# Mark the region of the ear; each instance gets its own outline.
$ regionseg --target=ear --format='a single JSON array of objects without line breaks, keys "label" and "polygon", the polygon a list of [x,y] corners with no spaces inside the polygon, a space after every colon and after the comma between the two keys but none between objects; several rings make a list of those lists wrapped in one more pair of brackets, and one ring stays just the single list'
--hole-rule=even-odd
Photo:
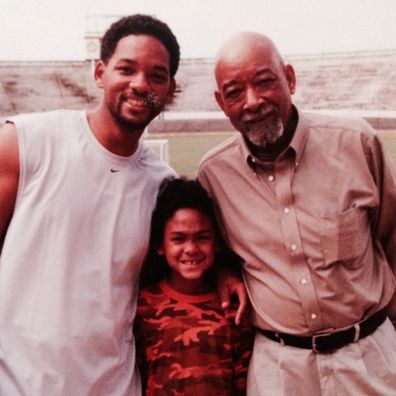
[{"label": "ear", "polygon": [[[167,96],[165,100],[165,105],[167,104],[171,104],[173,100],[175,91],[176,89],[176,83],[174,78],[173,77],[170,81],[170,84],[168,89]],[[162,112],[164,109],[165,108],[162,108]]]},{"label": "ear", "polygon": [[222,96],[220,92],[216,90],[214,93],[214,94],[216,101],[221,109],[226,114],[224,103]]},{"label": "ear", "polygon": [[156,249],[156,253],[160,256],[164,255],[164,250],[162,246]]},{"label": "ear", "polygon": [[104,73],[106,66],[102,60],[101,60],[95,64],[94,76],[97,86],[97,87],[102,89],[104,86],[104,80],[103,82]]},{"label": "ear", "polygon": [[174,78],[173,77],[170,81],[170,85],[168,91],[168,98],[172,98],[175,92],[176,88],[176,82]]},{"label": "ear", "polygon": [[286,64],[284,68],[286,80],[287,80],[288,85],[290,93],[293,94],[295,93],[296,85],[296,78],[295,73],[293,68],[290,64]]}]

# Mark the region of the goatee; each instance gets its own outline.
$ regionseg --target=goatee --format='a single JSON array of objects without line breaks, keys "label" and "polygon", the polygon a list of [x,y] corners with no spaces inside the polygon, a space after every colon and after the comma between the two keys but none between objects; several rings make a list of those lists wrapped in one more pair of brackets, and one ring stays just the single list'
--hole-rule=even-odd
[{"label": "goatee", "polygon": [[277,114],[275,117],[270,117],[262,123],[258,123],[253,125],[249,125],[245,128],[244,135],[246,139],[254,145],[261,148],[265,148],[269,145],[275,144],[279,140],[283,134],[284,130],[284,126],[282,120]]}]

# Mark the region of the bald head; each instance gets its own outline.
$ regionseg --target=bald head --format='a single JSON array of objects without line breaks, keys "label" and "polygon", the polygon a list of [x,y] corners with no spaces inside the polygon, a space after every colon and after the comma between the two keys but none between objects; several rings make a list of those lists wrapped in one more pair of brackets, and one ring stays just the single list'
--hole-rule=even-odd
[{"label": "bald head", "polygon": [[247,32],[240,32],[227,39],[220,48],[217,54],[215,62],[215,74],[217,82],[218,80],[218,75],[219,71],[223,65],[229,65],[234,63],[238,63],[244,59],[249,59],[252,52],[259,52],[266,58],[271,61],[271,63],[283,66],[284,62],[278,50],[272,40],[268,37],[259,33],[245,31]]},{"label": "bald head", "polygon": [[274,44],[267,36],[253,32],[241,32],[228,39],[221,47],[216,57],[215,74],[217,85],[215,96],[219,105],[236,129],[242,133],[247,140],[256,146],[264,147],[279,140],[290,116],[292,108],[291,96],[294,92],[295,86],[295,76],[292,66],[284,64],[282,57]]}]

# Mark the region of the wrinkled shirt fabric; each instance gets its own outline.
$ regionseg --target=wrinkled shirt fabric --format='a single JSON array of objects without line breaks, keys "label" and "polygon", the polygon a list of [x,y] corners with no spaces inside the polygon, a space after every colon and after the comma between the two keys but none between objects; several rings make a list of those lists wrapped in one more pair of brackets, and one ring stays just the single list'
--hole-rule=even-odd
[{"label": "wrinkled shirt fabric", "polygon": [[202,160],[198,170],[198,178],[218,204],[219,218],[231,247],[244,259],[243,271],[249,296],[254,308],[253,323],[260,328],[299,335],[309,335],[323,331],[328,332],[350,326],[368,317],[379,310],[388,306],[389,317],[396,322],[395,282],[396,260],[396,180],[392,165],[376,132],[364,120],[299,112],[298,124],[291,142],[274,163],[262,163],[251,155],[240,133],[236,134],[209,152]]}]

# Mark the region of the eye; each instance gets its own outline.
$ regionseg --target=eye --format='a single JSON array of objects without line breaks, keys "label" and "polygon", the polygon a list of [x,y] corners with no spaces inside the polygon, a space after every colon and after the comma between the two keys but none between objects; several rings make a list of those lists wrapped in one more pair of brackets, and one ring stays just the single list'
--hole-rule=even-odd
[{"label": "eye", "polygon": [[197,237],[197,240],[201,242],[205,242],[210,241],[212,237],[211,234],[207,233],[208,234],[202,234]]},{"label": "eye", "polygon": [[128,66],[120,66],[116,68],[121,74],[125,75],[129,75],[133,73],[134,69],[132,67]]},{"label": "eye", "polygon": [[163,74],[157,73],[154,73],[150,74],[150,79],[156,83],[163,84],[164,84],[168,82],[168,76]]},{"label": "eye", "polygon": [[232,89],[227,91],[226,91],[224,95],[226,99],[231,99],[236,98],[241,94],[242,90],[240,89]]},{"label": "eye", "polygon": [[264,78],[257,81],[256,84],[258,86],[264,87],[270,85],[276,81],[276,79],[272,77],[267,77],[269,78]]},{"label": "eye", "polygon": [[172,243],[179,244],[184,242],[185,241],[185,237],[176,235],[176,236],[171,237],[170,240]]}]

